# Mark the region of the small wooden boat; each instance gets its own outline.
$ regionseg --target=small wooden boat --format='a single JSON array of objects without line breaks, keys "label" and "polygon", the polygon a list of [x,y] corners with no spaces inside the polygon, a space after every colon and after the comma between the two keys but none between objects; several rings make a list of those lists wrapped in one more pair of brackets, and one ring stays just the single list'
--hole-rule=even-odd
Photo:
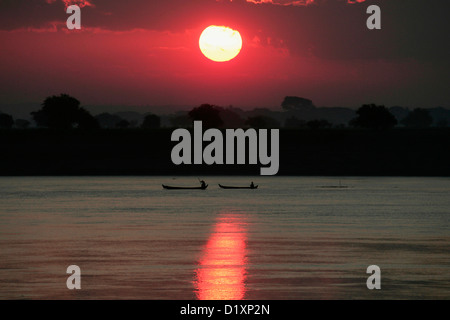
[{"label": "small wooden boat", "polygon": [[164,189],[175,190],[205,190],[208,186],[208,185],[197,187],[183,187],[167,186],[163,184],[164,185],[162,185]]},{"label": "small wooden boat", "polygon": [[220,184],[219,183],[220,188],[225,189],[257,189],[258,187],[258,185],[245,187],[231,186],[224,186]]}]

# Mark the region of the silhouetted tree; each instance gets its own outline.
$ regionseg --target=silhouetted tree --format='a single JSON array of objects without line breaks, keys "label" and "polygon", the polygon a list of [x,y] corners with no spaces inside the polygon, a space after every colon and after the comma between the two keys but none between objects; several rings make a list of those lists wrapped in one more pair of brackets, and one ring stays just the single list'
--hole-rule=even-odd
[{"label": "silhouetted tree", "polygon": [[192,127],[193,124],[191,118],[186,114],[175,114],[177,115],[173,115],[169,118],[170,124],[173,126],[171,127],[182,128],[187,128]]},{"label": "silhouetted tree", "polygon": [[220,110],[218,107],[208,104],[204,104],[199,107],[192,109],[188,114],[190,118],[194,121],[202,121],[204,128],[217,128],[223,126],[223,121],[220,116]]},{"label": "silhouetted tree", "polygon": [[31,124],[30,121],[23,119],[16,119],[15,124],[16,127],[20,129],[27,129],[30,125]]},{"label": "silhouetted tree", "polygon": [[443,119],[439,120],[436,124],[437,127],[442,128],[448,127],[448,123],[449,124],[447,120],[446,119]]},{"label": "silhouetted tree", "polygon": [[285,127],[288,128],[303,128],[307,125],[306,124],[304,120],[301,120],[294,116],[291,117],[287,119],[286,119],[285,123]]},{"label": "silhouetted tree", "polygon": [[401,122],[401,123],[407,127],[416,128],[426,128],[431,126],[433,122],[433,119],[430,114],[428,110],[420,108],[416,108],[407,115]]},{"label": "silhouetted tree", "polygon": [[142,128],[160,128],[161,124],[161,119],[159,116],[152,114],[148,114],[150,115],[146,115],[142,124]]},{"label": "silhouetted tree", "polygon": [[250,117],[246,120],[245,124],[251,127],[252,128],[259,129],[268,128],[266,129],[275,128],[279,128],[280,126],[279,122],[275,119],[270,117],[264,116],[253,116],[255,117]]},{"label": "silhouetted tree", "polygon": [[332,125],[329,121],[325,120],[321,119],[323,120],[312,120],[307,122],[306,125],[309,129],[317,130],[318,129],[324,129],[331,128],[332,126]]},{"label": "silhouetted tree", "polygon": [[95,117],[95,118],[98,122],[101,128],[116,128],[118,123],[124,119],[119,116],[114,114],[114,115],[107,113],[102,113],[96,116]]},{"label": "silhouetted tree", "polygon": [[399,106],[392,106],[394,107],[390,107],[389,110],[395,117],[399,123],[410,113],[410,110],[408,108]]},{"label": "silhouetted tree", "polygon": [[389,111],[385,106],[378,106],[374,104],[364,105],[356,111],[358,117],[350,121],[349,125],[355,127],[365,128],[372,129],[388,129],[394,127],[397,123],[396,119]]},{"label": "silhouetted tree", "polygon": [[0,115],[0,128],[4,128],[9,129],[14,125],[14,121],[12,116],[8,114],[2,113]]},{"label": "silhouetted tree", "polygon": [[117,128],[124,129],[130,127],[130,122],[124,119],[123,119],[117,123],[116,126]]},{"label": "silhouetted tree", "polygon": [[30,112],[34,120],[38,126],[56,129],[82,128],[87,129],[99,128],[97,120],[86,110],[80,107],[80,102],[76,99],[66,94],[63,94],[59,96],[52,96],[45,99],[40,110],[35,112]]},{"label": "silhouetted tree", "polygon": [[75,125],[76,127],[86,129],[94,129],[99,128],[99,126],[98,122],[87,110],[83,108],[79,108],[78,117],[78,121]]},{"label": "silhouetted tree", "polygon": [[287,111],[296,110],[303,110],[308,109],[306,110],[314,109],[315,107],[312,101],[308,99],[294,96],[288,96],[284,98],[284,100],[281,105],[283,109]]},{"label": "silhouetted tree", "polygon": [[219,115],[223,121],[223,127],[228,128],[242,128],[245,123],[244,119],[236,112],[234,111],[232,107],[228,107],[230,108],[219,108],[220,112],[219,111]]}]

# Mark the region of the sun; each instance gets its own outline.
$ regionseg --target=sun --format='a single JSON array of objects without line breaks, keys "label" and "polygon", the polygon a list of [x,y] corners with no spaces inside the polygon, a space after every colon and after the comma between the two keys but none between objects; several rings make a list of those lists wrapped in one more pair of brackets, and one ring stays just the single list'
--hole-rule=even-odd
[{"label": "sun", "polygon": [[199,41],[200,51],[209,59],[216,62],[225,62],[234,59],[241,51],[243,42],[239,32],[228,27],[211,25],[204,30],[201,35]]}]

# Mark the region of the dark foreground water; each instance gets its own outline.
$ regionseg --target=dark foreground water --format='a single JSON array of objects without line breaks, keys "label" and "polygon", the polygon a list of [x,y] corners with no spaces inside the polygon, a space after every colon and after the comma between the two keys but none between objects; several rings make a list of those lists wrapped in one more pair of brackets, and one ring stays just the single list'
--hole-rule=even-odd
[{"label": "dark foreground water", "polygon": [[[260,177],[204,177],[209,186],[207,190],[177,191],[162,190],[161,184],[182,185],[198,185],[196,178],[138,177],[1,177],[0,182],[0,299],[323,299],[450,299],[450,178],[396,178]],[[381,269],[381,290],[367,290],[368,265],[378,265]],[[67,290],[68,265],[78,265],[81,270],[81,290]],[[247,185],[252,178],[260,187],[256,190],[222,190],[216,184]]]}]

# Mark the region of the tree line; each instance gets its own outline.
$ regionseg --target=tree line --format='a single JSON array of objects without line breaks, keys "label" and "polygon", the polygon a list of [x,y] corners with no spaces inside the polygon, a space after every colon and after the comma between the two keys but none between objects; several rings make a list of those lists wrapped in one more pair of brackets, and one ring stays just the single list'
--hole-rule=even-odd
[{"label": "tree line", "polygon": [[[278,120],[263,112],[256,112],[246,117],[239,114],[233,108],[225,108],[209,104],[204,104],[194,108],[188,112],[170,117],[170,126],[175,127],[190,127],[195,120],[203,121],[204,128],[238,128],[242,127],[263,128],[274,128],[309,129],[313,130],[322,129],[329,129],[335,127],[332,123],[324,119],[315,119],[307,121],[302,119],[302,113],[318,110],[310,99],[298,97],[286,96],[281,104],[282,110],[288,116],[283,124]],[[112,128],[126,129],[138,125],[116,115],[104,113],[94,116],[88,111],[82,107],[80,101],[66,94],[62,94],[58,96],[51,96],[46,98],[38,111],[30,112],[37,127],[55,129],[89,129]],[[348,122],[348,126],[354,128],[361,128],[377,130],[387,130],[399,125],[411,128],[427,128],[433,125],[433,119],[427,109],[417,108],[413,110],[399,122],[393,114],[384,105],[364,104],[356,112],[355,117]],[[28,120],[20,119],[14,120],[12,116],[4,113],[0,113],[0,128],[7,129],[13,128],[26,129],[32,125]],[[162,127],[161,116],[147,113],[139,127],[145,129],[153,129]]]}]

